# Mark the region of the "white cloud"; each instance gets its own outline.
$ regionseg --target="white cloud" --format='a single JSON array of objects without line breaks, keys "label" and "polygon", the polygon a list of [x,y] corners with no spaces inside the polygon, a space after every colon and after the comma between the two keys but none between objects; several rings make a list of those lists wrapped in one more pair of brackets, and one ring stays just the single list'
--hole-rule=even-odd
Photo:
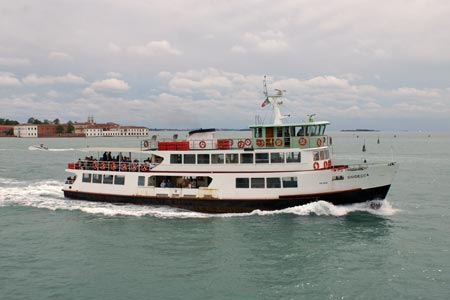
[{"label": "white cloud", "polygon": [[289,44],[285,41],[285,37],[283,33],[278,31],[268,31],[260,33],[252,33],[248,32],[244,34],[243,39],[245,41],[256,51],[274,53],[281,52],[285,51],[289,49]]},{"label": "white cloud", "polygon": [[114,43],[110,42],[107,47],[108,51],[112,52],[113,53],[120,53],[122,51],[121,47]]},{"label": "white cloud", "polygon": [[0,71],[0,86],[5,87],[17,87],[21,85],[20,81],[16,78],[14,74],[8,73],[1,73]]},{"label": "white cloud", "polygon": [[233,46],[230,50],[230,52],[235,53],[247,53],[247,51],[244,47],[237,45]]},{"label": "white cloud", "polygon": [[86,81],[83,77],[75,75],[71,73],[67,73],[66,75],[56,76],[39,76],[35,74],[30,74],[23,78],[22,80],[24,84],[37,86],[40,85],[49,85],[61,83],[74,84],[84,84],[87,82]]},{"label": "white cloud", "polygon": [[86,92],[92,92],[90,91],[99,92],[121,92],[129,90],[130,88],[128,84],[122,80],[114,78],[109,78],[111,79],[106,79],[99,81],[93,82],[86,90]]},{"label": "white cloud", "polygon": [[178,55],[182,55],[181,51],[171,46],[169,42],[165,40],[160,40],[162,41],[152,41],[142,46],[131,46],[127,48],[128,53],[136,54],[144,56],[152,56],[165,54]]}]

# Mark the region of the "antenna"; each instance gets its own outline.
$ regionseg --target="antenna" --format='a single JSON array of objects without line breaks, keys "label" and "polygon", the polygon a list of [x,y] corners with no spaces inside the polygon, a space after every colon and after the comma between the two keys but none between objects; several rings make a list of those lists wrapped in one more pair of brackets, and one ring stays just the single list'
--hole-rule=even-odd
[{"label": "antenna", "polygon": [[268,94],[266,82],[266,75],[264,75],[263,86],[263,93],[266,98],[268,97]]}]

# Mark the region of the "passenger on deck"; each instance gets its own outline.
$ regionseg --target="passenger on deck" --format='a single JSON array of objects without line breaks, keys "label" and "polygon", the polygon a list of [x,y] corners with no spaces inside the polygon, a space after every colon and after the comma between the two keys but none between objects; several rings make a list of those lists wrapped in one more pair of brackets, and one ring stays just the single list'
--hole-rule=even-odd
[{"label": "passenger on deck", "polygon": [[165,179],[161,182],[160,186],[161,188],[165,188],[166,186],[166,180]]}]

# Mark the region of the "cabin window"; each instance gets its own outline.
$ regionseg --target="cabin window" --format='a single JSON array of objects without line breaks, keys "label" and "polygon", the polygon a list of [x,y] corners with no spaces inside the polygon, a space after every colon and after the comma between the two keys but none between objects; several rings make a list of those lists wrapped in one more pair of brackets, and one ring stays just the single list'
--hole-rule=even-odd
[{"label": "cabin window", "polygon": [[236,178],[236,188],[249,188],[249,178]]},{"label": "cabin window", "polygon": [[267,188],[281,188],[281,182],[280,178],[276,177],[274,178],[267,178],[266,180],[266,184]]},{"label": "cabin window", "polygon": [[287,163],[300,163],[301,161],[301,153],[299,152],[287,152],[286,155],[286,159]]},{"label": "cabin window", "polygon": [[195,164],[196,162],[196,155],[194,154],[184,154],[184,164]]},{"label": "cabin window", "polygon": [[125,176],[123,175],[115,175],[114,178],[114,184],[119,185],[124,185],[125,183]]},{"label": "cabin window", "polygon": [[82,182],[90,183],[91,181],[91,174],[89,173],[83,173]]},{"label": "cabin window", "polygon": [[264,178],[251,178],[251,188],[264,188],[265,186]]},{"label": "cabin window", "polygon": [[240,156],[240,160],[241,164],[253,164],[253,153],[242,153]]},{"label": "cabin window", "polygon": [[318,161],[319,159],[319,151],[314,151],[313,154],[313,159],[314,161]]},{"label": "cabin window", "polygon": [[138,176],[138,186],[145,186],[145,176]]},{"label": "cabin window", "polygon": [[211,154],[211,163],[214,164],[223,164],[224,162],[224,154]]},{"label": "cabin window", "polygon": [[113,182],[113,175],[103,175],[103,184],[112,184]]},{"label": "cabin window", "polygon": [[270,154],[271,159],[271,163],[284,163],[284,153],[275,153],[275,152]]},{"label": "cabin window", "polygon": [[304,136],[304,128],[303,126],[299,126],[295,128],[296,135],[299,136]]},{"label": "cabin window", "polygon": [[257,164],[260,163],[268,163],[269,161],[269,154],[267,153],[255,153],[255,161]]},{"label": "cabin window", "polygon": [[319,152],[320,156],[320,160],[324,160],[325,158],[325,151],[321,151]]},{"label": "cabin window", "polygon": [[281,127],[277,127],[276,130],[276,136],[278,137],[282,137],[283,135],[283,128]]},{"label": "cabin window", "polygon": [[171,154],[170,157],[170,163],[173,164],[181,164],[182,162],[182,155],[180,154]]},{"label": "cabin window", "polygon": [[321,125],[320,128],[320,133],[318,134],[323,135],[324,135],[325,130],[326,126],[325,125]]},{"label": "cabin window", "polygon": [[198,154],[197,157],[198,164],[208,164],[210,163],[210,159],[209,154]]},{"label": "cabin window", "polygon": [[325,159],[329,159],[330,158],[329,155],[329,151],[327,150],[323,151],[325,152]]},{"label": "cabin window", "polygon": [[255,138],[259,138],[263,137],[262,134],[262,128],[255,128]]},{"label": "cabin window", "polygon": [[100,183],[101,185],[102,181],[102,175],[100,174],[93,174],[92,182],[95,183]]},{"label": "cabin window", "polygon": [[238,154],[226,154],[226,163],[229,164],[237,164],[238,162]]},{"label": "cabin window", "polygon": [[283,184],[283,188],[297,188],[298,186],[297,177],[284,177],[282,178]]}]

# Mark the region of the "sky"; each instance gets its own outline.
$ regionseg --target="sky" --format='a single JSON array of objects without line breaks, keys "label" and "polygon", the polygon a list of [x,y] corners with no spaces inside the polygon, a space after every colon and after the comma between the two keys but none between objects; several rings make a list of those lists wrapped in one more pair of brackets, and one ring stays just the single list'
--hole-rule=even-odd
[{"label": "sky", "polygon": [[308,114],[316,114],[315,119],[330,121],[334,130],[362,128],[381,130],[450,131],[450,0],[378,0],[285,0],[270,1],[260,0],[173,0],[169,1],[149,0],[53,0],[33,1],[15,0],[0,2],[0,117],[26,122],[28,118],[84,122],[91,114],[97,123],[108,122],[157,128],[245,128],[254,123],[257,115],[265,122],[271,122],[272,107],[263,107],[263,79],[266,74],[269,93],[277,89],[286,90],[281,112],[292,116],[284,122],[303,122]]}]

